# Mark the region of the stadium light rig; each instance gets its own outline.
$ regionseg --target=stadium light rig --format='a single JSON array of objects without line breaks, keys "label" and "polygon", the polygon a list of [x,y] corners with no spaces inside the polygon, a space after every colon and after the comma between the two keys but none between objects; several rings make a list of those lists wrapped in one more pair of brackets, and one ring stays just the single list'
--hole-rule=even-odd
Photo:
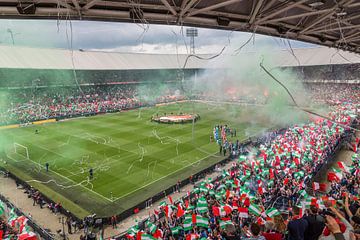
[{"label": "stadium light rig", "polygon": [[187,28],[186,31],[186,36],[190,38],[190,52],[191,54],[195,54],[195,37],[198,37],[198,29],[196,28]]}]

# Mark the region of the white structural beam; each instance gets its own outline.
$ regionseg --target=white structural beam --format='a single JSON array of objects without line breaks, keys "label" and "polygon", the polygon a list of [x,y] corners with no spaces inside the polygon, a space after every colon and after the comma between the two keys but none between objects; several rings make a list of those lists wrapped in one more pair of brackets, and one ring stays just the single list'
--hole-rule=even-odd
[{"label": "white structural beam", "polygon": [[299,34],[302,34],[306,32],[312,28],[326,19],[330,17],[334,14],[336,9],[340,6],[345,6],[343,7],[347,6],[345,5],[346,3],[349,4],[353,1],[351,0],[343,0],[333,6],[332,8],[329,8],[333,11],[326,13],[318,18],[314,19],[315,20],[311,22],[306,26],[304,27],[302,31],[299,32]]},{"label": "white structural beam", "polygon": [[181,9],[181,11],[179,15],[180,20],[188,10],[198,1],[200,0],[190,0],[190,2],[186,1],[184,1],[183,3],[185,2],[185,6]]},{"label": "white structural beam", "polygon": [[310,0],[299,0],[301,1],[297,1],[291,4],[286,7],[279,9],[276,11],[270,14],[265,16],[266,17],[261,18],[255,22],[256,25],[260,24],[267,20],[276,16],[291,9],[296,7]]},{"label": "white structural beam", "polygon": [[95,5],[99,2],[101,2],[101,0],[92,0],[88,2],[87,3],[87,4],[83,6],[82,10],[83,8],[83,10],[87,10],[94,6]]},{"label": "white structural beam", "polygon": [[175,16],[177,15],[177,13],[173,7],[171,6],[167,0],[161,0],[161,1],[171,13]]},{"label": "white structural beam", "polygon": [[256,5],[254,10],[251,14],[250,21],[249,19],[249,24],[252,24],[254,21],[260,9],[263,4],[264,0],[259,0]]},{"label": "white structural beam", "polygon": [[186,15],[189,16],[189,17],[195,15],[209,11],[220,8],[226,6],[242,1],[243,0],[227,0],[229,1],[224,1],[220,3],[208,6],[208,7],[203,8],[191,11]]},{"label": "white structural beam", "polygon": [[292,15],[285,17],[273,19],[267,21],[267,23],[274,23],[278,22],[285,21],[293,19],[297,19],[298,18],[310,16],[317,15],[324,13],[327,13],[333,10],[327,9],[323,10],[322,10],[310,12],[301,13],[303,14]]}]

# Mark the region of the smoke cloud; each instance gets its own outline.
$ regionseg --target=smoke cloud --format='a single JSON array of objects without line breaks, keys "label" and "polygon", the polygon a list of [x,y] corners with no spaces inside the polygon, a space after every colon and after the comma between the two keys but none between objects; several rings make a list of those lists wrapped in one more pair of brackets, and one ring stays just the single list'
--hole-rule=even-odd
[{"label": "smoke cloud", "polygon": [[[278,57],[268,49],[263,49],[262,51],[254,52],[244,55],[223,56],[210,64],[224,67],[220,70],[216,69],[205,70],[190,81],[193,82],[191,91],[203,97],[220,103],[225,102],[234,101],[245,104],[251,103],[257,106],[255,111],[248,112],[255,123],[260,119],[268,121],[270,125],[280,127],[303,122],[309,119],[309,116],[300,110],[295,108],[291,98],[283,87],[275,81],[260,67],[260,62],[274,76],[286,86],[299,106],[309,106],[310,100],[302,81],[298,74],[288,69],[279,68],[276,61]],[[231,111],[239,111],[245,107],[240,104],[239,106],[231,109]]]}]

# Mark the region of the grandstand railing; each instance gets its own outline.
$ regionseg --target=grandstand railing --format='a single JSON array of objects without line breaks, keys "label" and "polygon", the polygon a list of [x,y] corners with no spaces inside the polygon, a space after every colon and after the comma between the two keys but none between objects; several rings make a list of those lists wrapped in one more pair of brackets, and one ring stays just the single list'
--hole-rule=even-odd
[{"label": "grandstand railing", "polygon": [[1,194],[0,195],[0,200],[7,205],[8,208],[13,209],[18,216],[24,216],[28,219],[27,224],[33,229],[35,233],[41,237],[43,239],[48,240],[52,240],[54,239],[54,235],[50,233],[35,223],[32,218],[28,216],[24,213],[7,199],[6,197]]}]

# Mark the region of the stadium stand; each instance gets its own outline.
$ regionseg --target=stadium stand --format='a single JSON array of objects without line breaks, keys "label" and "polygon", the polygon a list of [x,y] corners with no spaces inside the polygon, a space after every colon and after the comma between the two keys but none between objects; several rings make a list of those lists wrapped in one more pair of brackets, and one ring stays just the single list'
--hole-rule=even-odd
[{"label": "stadium stand", "polygon": [[[314,123],[290,127],[283,132],[277,133],[273,139],[259,140],[255,155],[249,154],[241,154],[236,162],[230,169],[224,171],[221,177],[214,180],[205,179],[196,184],[189,195],[176,202],[171,199],[159,204],[160,213],[156,212],[151,218],[129,229],[125,236],[131,239],[146,239],[151,238],[176,239],[359,239],[359,157],[357,149],[359,142],[357,137],[353,147],[352,165],[347,166],[342,162],[337,162],[337,167],[328,173],[328,179],[331,183],[330,191],[326,192],[326,184],[313,181],[322,169],[328,164],[344,142],[353,142],[354,132],[352,127],[359,125],[356,116],[359,97],[357,88],[346,86],[339,87],[349,94],[344,102],[339,100],[342,93],[331,95],[334,86],[327,86],[321,93],[315,92],[320,99],[329,101],[336,104],[328,120],[318,120]],[[226,131],[221,127],[215,127],[214,138],[226,138]]]},{"label": "stadium stand", "polygon": [[[325,65],[308,64],[298,68],[293,59],[289,60],[282,68],[290,68],[307,80],[306,86],[312,94],[312,101],[332,105],[327,119],[315,118],[313,122],[291,126],[280,131],[269,132],[266,137],[254,139],[245,146],[226,144],[226,138],[229,133],[224,126],[216,126],[213,131],[216,140],[231,153],[235,150],[232,167],[223,171],[216,179],[200,179],[189,194],[178,201],[168,200],[161,203],[158,210],[149,218],[130,228],[122,237],[133,239],[284,239],[359,239],[360,232],[359,171],[360,156],[358,149],[359,142],[358,130],[353,129],[359,126],[358,110],[360,102],[360,93],[357,81],[360,77],[357,71],[359,64],[348,64],[338,59],[337,64]],[[14,87],[2,86],[4,94],[10,93],[9,104],[1,106],[0,122],[5,125],[15,123],[23,123],[52,118],[58,119],[116,111],[144,106],[151,104],[186,99],[181,93],[175,93],[179,86],[171,80],[178,79],[177,72],[171,65],[166,72],[157,71],[153,64],[153,75],[147,79],[149,71],[139,70],[138,75],[131,75],[129,69],[108,72],[101,69],[90,77],[89,70],[78,70],[79,85],[71,84],[67,86],[49,85],[54,82],[46,78],[41,78],[40,83],[25,81]],[[136,86],[149,86],[147,82],[162,75],[161,81],[167,88],[150,101],[139,98]],[[335,154],[343,147],[350,144],[353,153],[351,166],[337,161],[337,167],[328,172],[328,167],[333,163]],[[44,201],[40,193],[33,189],[28,189],[28,194],[40,207]],[[330,183],[325,185],[316,179],[327,171],[327,178]],[[48,203],[50,209],[55,212],[59,211],[61,204]],[[202,69],[198,66],[193,66],[195,70],[190,71],[189,76]],[[208,94],[202,93],[200,99],[209,99]],[[9,69],[5,69],[3,75],[10,76]],[[337,84],[338,79],[347,83]],[[71,75],[71,71],[65,70],[66,74]],[[304,51],[303,59],[308,54]],[[10,228],[9,234],[15,229]],[[249,99],[242,100],[249,103]]]}]

